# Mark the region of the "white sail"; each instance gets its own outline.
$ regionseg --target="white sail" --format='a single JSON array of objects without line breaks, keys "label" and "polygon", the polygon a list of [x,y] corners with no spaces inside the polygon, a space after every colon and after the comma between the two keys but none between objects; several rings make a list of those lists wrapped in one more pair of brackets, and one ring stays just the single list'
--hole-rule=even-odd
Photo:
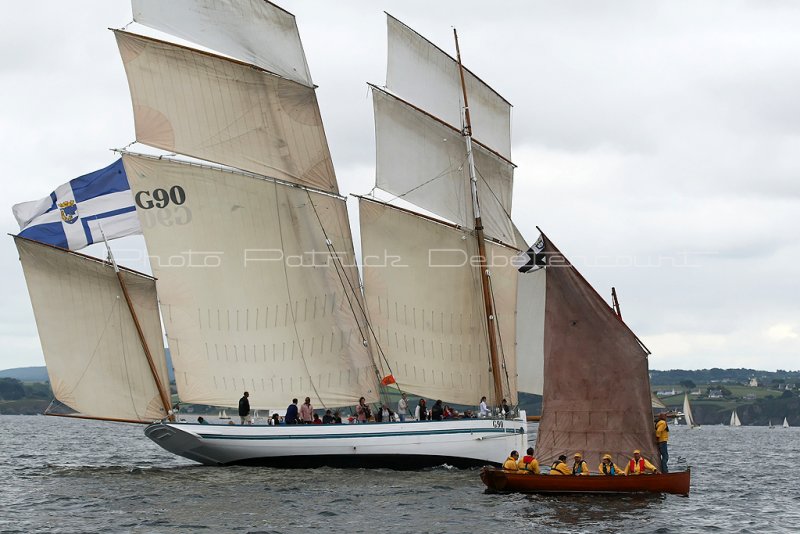
[{"label": "white sail", "polygon": [[686,422],[686,425],[692,427],[696,426],[691,410],[691,408],[689,400],[688,393],[685,393],[684,401],[683,406],[684,417]]},{"label": "white sail", "polygon": [[782,426],[784,428],[789,428],[789,426],[790,426],[786,417],[785,416]]},{"label": "white sail", "polygon": [[[389,90],[415,105],[440,118],[450,125],[460,129],[462,122],[463,95],[458,65],[454,59],[429,41],[395,18],[388,16],[388,61],[386,85]],[[485,83],[465,68],[465,78],[474,136],[476,140],[483,143],[507,159],[511,159],[510,126],[510,112],[511,104]]]},{"label": "white sail", "polygon": [[[29,290],[51,386],[56,399],[82,416],[143,422],[162,419],[167,415],[115,271],[111,265],[96,259],[17,237],[15,240]],[[161,386],[168,392],[169,384],[153,278],[128,270],[121,270],[122,275],[155,364]]]},{"label": "white sail", "polygon": [[546,269],[539,269],[528,273],[519,273],[518,278],[516,325],[517,339],[517,345],[516,349],[518,376],[518,391],[541,395],[543,391],[544,345],[544,333],[546,286]]},{"label": "white sail", "polygon": [[271,74],[247,64],[157,40],[116,30],[115,34],[128,78],[133,106],[137,141],[158,148],[183,154],[335,193],[337,185],[314,89]]},{"label": "white sail", "polygon": [[741,422],[740,421],[737,413],[736,410],[733,410],[731,416],[730,422],[729,425],[732,426],[741,426]]},{"label": "white sail", "polygon": [[[244,389],[250,392],[251,407],[262,409],[282,409],[294,398],[309,396],[317,407],[355,405],[361,395],[373,402],[377,397],[376,376],[370,352],[364,343],[368,336],[362,322],[354,318],[359,312],[358,280],[344,199],[256,177],[172,161],[126,154],[123,160],[139,214],[153,272],[158,281],[159,297],[181,401],[233,407]],[[329,239],[338,258],[332,257],[325,240]],[[158,190],[171,197],[159,204]]]},{"label": "white sail", "polygon": [[[462,133],[374,86],[373,95],[376,131],[376,186],[466,228],[474,228],[474,215],[465,143]],[[514,165],[473,142],[473,152],[478,178],[478,194],[482,218],[486,235],[520,248],[523,244],[517,244],[513,224],[510,220]]]},{"label": "white sail", "polygon": [[275,5],[263,0],[168,0],[132,0],[133,17],[136,22],[193,42],[255,65],[310,87],[313,85],[294,16]]},{"label": "white sail", "polygon": [[[480,274],[471,261],[477,261],[477,243],[470,233],[384,204],[363,199],[360,203],[360,219],[365,295],[371,323],[398,383],[409,392],[430,398],[463,404],[476,404],[481,396],[490,394],[493,388],[489,360],[485,312],[482,298]],[[492,290],[495,301],[505,369],[500,369],[504,390],[508,387],[510,403],[516,403],[515,311],[517,284],[516,268],[510,263],[517,251],[487,242],[487,259],[492,275]]]}]

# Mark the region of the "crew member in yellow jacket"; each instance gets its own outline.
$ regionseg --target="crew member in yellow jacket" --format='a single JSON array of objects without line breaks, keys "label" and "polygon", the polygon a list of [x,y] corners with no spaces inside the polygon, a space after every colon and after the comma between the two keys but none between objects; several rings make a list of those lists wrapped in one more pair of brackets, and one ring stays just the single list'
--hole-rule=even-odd
[{"label": "crew member in yellow jacket", "polygon": [[625,475],[625,472],[613,463],[612,458],[610,454],[605,454],[602,459],[602,463],[598,465],[598,469],[601,475],[610,476],[616,476]]},{"label": "crew member in yellow jacket", "polygon": [[644,458],[640,456],[640,450],[634,450],[633,457],[628,463],[624,471],[625,475],[637,475],[651,473],[656,473],[658,472],[657,468]]},{"label": "crew member in yellow jacket", "polygon": [[573,475],[586,476],[590,475],[589,470],[587,463],[583,459],[581,453],[575,453],[574,458],[574,462],[572,472]]},{"label": "crew member in yellow jacket", "polygon": [[553,463],[549,472],[550,475],[571,475],[572,472],[566,463],[567,455],[561,455],[556,462]]},{"label": "crew member in yellow jacket", "polygon": [[661,413],[655,429],[656,438],[658,443],[662,471],[667,474],[668,470],[667,464],[669,457],[667,444],[669,436],[669,428],[667,423],[665,414]]},{"label": "crew member in yellow jacket", "polygon": [[503,469],[509,471],[517,472],[519,470],[518,463],[519,454],[516,450],[512,450],[509,456],[506,460],[503,465]]},{"label": "crew member in yellow jacket", "polygon": [[529,447],[526,452],[526,456],[523,457],[518,463],[519,471],[530,474],[540,474],[540,469],[538,461],[533,455],[535,450],[531,447]]}]

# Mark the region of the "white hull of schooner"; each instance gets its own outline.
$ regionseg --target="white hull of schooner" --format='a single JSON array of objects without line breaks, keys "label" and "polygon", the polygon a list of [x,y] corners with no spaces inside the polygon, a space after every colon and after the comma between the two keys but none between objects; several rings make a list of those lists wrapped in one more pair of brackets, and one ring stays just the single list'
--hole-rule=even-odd
[{"label": "white hull of schooner", "polygon": [[359,467],[386,467],[398,469],[412,469],[446,464],[461,467],[501,464],[512,450],[522,451],[528,447],[525,413],[521,412],[521,417],[513,420],[469,419],[446,421],[336,425],[241,426],[225,425],[203,425],[183,423],[155,423],[145,428],[145,435],[170,452],[206,465],[248,464],[290,468],[304,468],[324,466]]}]

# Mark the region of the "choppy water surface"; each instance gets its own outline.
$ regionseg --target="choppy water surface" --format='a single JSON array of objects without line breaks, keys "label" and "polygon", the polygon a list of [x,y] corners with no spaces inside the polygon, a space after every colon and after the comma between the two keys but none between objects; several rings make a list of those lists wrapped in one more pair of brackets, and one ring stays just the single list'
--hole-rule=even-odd
[{"label": "choppy water surface", "polygon": [[800,528],[800,429],[705,427],[700,429],[672,428],[670,454],[679,465],[693,465],[692,494],[687,498],[675,496],[543,496],[486,494],[477,470],[436,469],[414,472],[333,469],[287,470],[251,467],[204,467],[168,454],[143,436],[143,427],[46,417],[0,416],[0,532],[303,532],[309,530],[359,532],[527,532],[797,532]]}]

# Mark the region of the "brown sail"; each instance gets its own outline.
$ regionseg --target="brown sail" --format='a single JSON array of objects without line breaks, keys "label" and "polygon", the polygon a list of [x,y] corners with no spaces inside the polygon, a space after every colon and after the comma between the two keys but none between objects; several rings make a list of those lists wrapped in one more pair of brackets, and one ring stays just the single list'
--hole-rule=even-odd
[{"label": "brown sail", "polygon": [[546,287],[544,341],[544,381],[542,416],[537,436],[536,455],[542,465],[550,464],[562,453],[570,458],[579,451],[594,472],[604,453],[610,453],[617,464],[622,466],[631,459],[633,450],[639,449],[644,457],[660,468],[652,416],[647,353],[636,337],[600,296],[549,240],[542,234],[544,245],[542,252],[546,266]]}]

